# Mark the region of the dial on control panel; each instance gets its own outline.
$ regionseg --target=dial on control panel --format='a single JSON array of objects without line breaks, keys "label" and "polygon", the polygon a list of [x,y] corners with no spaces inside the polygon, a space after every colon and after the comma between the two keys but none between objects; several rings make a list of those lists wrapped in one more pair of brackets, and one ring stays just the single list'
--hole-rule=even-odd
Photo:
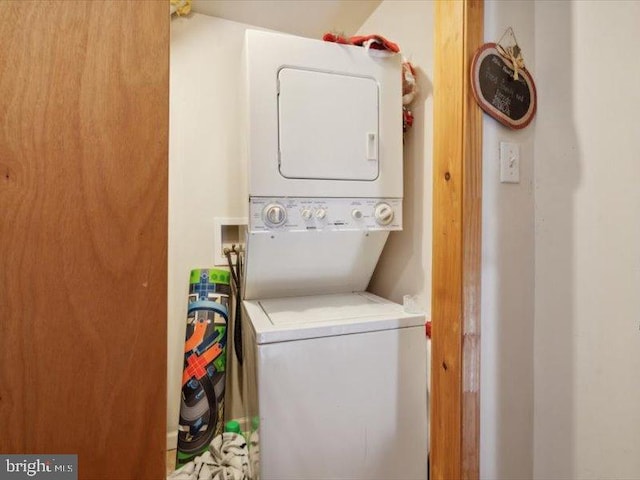
[{"label": "dial on control panel", "polygon": [[311,209],[307,208],[303,208],[301,212],[301,215],[304,220],[310,220],[312,217],[312,213]]},{"label": "dial on control panel", "polygon": [[286,210],[284,206],[278,203],[271,203],[264,207],[262,214],[263,220],[266,225],[270,227],[278,227],[284,225],[287,219],[287,214]]},{"label": "dial on control panel", "polygon": [[376,221],[379,225],[384,226],[389,225],[393,221],[394,217],[394,212],[392,207],[386,203],[382,202],[375,206],[374,216]]},{"label": "dial on control panel", "polygon": [[326,215],[326,210],[323,208],[318,208],[315,213],[316,218],[320,219],[324,219]]}]

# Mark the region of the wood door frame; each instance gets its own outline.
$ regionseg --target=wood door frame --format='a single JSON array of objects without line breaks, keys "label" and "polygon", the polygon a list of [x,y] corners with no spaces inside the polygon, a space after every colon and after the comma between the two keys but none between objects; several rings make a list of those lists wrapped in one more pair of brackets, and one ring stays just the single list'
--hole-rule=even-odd
[{"label": "wood door frame", "polygon": [[482,157],[482,114],[471,93],[470,66],[473,53],[483,42],[484,0],[443,0],[435,2],[434,134],[433,200],[432,336],[431,389],[430,415],[431,479],[479,479],[479,417],[480,327]]}]

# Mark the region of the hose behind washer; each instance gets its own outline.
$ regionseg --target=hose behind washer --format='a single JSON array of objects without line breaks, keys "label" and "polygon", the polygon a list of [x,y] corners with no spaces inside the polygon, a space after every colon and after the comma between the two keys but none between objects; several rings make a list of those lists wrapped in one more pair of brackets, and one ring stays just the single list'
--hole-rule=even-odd
[{"label": "hose behind washer", "polygon": [[[224,253],[227,259],[232,279],[232,284],[235,297],[234,326],[234,351],[239,364],[243,365],[242,327],[242,309],[241,302],[242,300],[241,289],[243,274],[243,262],[242,249],[233,245],[231,249],[225,248]],[[234,267],[231,255],[233,253],[236,257],[236,262]]]}]

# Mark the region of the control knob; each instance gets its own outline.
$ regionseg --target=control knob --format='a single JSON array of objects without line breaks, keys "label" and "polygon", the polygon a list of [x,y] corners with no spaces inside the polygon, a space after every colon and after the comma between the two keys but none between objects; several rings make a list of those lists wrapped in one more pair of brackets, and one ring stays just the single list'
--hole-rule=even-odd
[{"label": "control knob", "polygon": [[317,219],[324,219],[326,215],[326,210],[323,208],[318,208],[315,213]]},{"label": "control knob", "polygon": [[393,221],[394,217],[394,212],[392,208],[389,204],[382,202],[375,206],[374,216],[377,223],[382,226],[387,226]]},{"label": "control knob", "polygon": [[357,220],[361,219],[363,215],[361,211],[358,209],[353,209],[351,213],[353,218]]},{"label": "control knob", "polygon": [[282,204],[276,203],[271,203],[264,207],[262,215],[263,216],[263,220],[267,226],[272,228],[277,227],[284,225],[287,219],[287,215],[286,210]]},{"label": "control knob", "polygon": [[312,212],[309,208],[305,208],[301,210],[301,215],[304,220],[310,220],[312,216]]}]

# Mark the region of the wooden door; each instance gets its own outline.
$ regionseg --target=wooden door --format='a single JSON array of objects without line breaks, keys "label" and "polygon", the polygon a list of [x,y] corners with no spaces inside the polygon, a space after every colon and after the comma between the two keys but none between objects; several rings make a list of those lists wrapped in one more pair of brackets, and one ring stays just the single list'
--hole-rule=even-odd
[{"label": "wooden door", "polygon": [[0,333],[0,453],[78,453],[80,479],[163,478],[166,425],[166,336],[169,14],[168,2],[108,1],[0,1]]}]

